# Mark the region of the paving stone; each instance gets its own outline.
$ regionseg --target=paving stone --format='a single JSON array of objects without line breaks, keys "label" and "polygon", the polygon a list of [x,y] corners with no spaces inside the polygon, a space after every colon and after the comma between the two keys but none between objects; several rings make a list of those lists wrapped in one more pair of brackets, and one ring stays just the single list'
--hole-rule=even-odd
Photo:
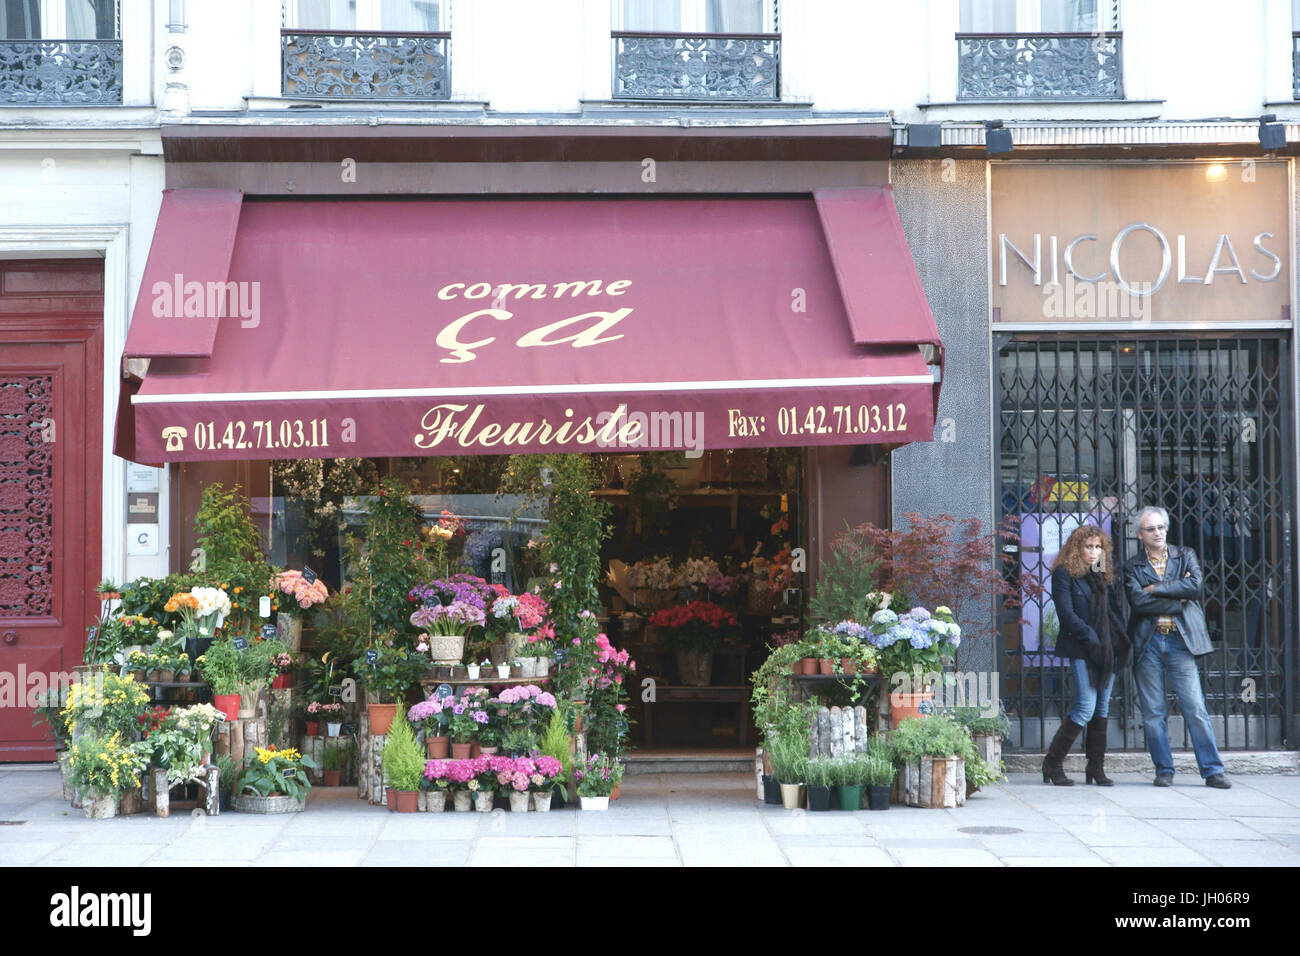
[{"label": "paving stone", "polygon": [[1180,846],[1098,846],[1094,848],[1097,854],[1112,864],[1122,866],[1160,867],[1214,866],[1208,858],[1192,849]]},{"label": "paving stone", "polygon": [[889,852],[903,866],[947,867],[986,866],[1003,866],[1002,862],[998,857],[984,849],[895,848],[889,847]]},{"label": "paving stone", "polygon": [[881,849],[875,848],[841,847],[782,847],[792,866],[807,867],[841,866],[860,867],[893,867],[897,865],[891,857]]},{"label": "paving stone", "polygon": [[407,840],[403,841],[381,841],[371,848],[362,859],[361,866],[463,866],[468,863],[471,846],[470,840]]},{"label": "paving stone", "polygon": [[1189,839],[1204,840],[1253,840],[1261,838],[1259,832],[1246,825],[1227,819],[1189,819],[1187,820],[1152,820],[1152,825],[1162,830],[1181,842],[1185,842]]},{"label": "paving stone", "polygon": [[1107,867],[1112,865],[1107,861],[1097,856],[1089,857],[1002,857],[1003,863],[1009,867],[1041,867],[1056,868],[1086,866],[1093,867]]},{"label": "paving stone", "polygon": [[612,856],[636,859],[651,857],[670,857],[677,860],[677,851],[673,840],[669,837],[647,836],[581,836],[576,843],[580,859],[584,856]]},{"label": "paving stone", "polygon": [[1300,866],[1300,850],[1264,840],[1187,840],[1187,846],[1216,865],[1242,867],[1273,866]]}]

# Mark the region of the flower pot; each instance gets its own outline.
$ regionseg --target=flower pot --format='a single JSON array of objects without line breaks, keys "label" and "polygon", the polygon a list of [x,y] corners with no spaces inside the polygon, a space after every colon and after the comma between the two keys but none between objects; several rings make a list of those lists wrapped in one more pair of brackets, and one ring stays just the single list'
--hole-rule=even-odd
[{"label": "flower pot", "polygon": [[385,804],[387,809],[391,812],[395,812],[395,791],[389,787],[385,787]]},{"label": "flower pot", "polygon": [[480,675],[481,666],[476,664],[474,665],[468,665],[466,668],[468,679],[473,680],[478,680]]},{"label": "flower pot", "polygon": [[196,661],[198,657],[206,653],[211,647],[215,641],[215,637],[187,637],[185,640],[185,650],[191,661],[192,662]]},{"label": "flower pot", "polygon": [[491,812],[494,806],[493,794],[489,792],[481,791],[474,793],[473,797],[474,803],[474,808],[477,812],[486,813]]},{"label": "flower pot", "polygon": [[818,672],[824,676],[830,676],[834,674],[834,661],[830,659],[818,659]]},{"label": "flower pot", "polygon": [[428,759],[447,759],[449,752],[449,737],[445,735],[426,738],[426,748]]},{"label": "flower pot", "polygon": [[336,787],[340,786],[341,771],[337,770],[322,770],[324,781],[323,785],[326,787]]},{"label": "flower pot", "polygon": [[929,716],[933,709],[934,691],[925,691],[912,693],[898,692],[890,693],[891,717],[892,727],[896,729],[904,718]]},{"label": "flower pot", "polygon": [[510,676],[510,665],[506,664],[498,664],[496,667],[498,679],[508,679]]},{"label": "flower pot", "polygon": [[529,810],[530,797],[529,793],[525,792],[512,791],[509,795],[509,805],[511,813],[523,813]]},{"label": "flower pot", "polygon": [[291,683],[292,675],[288,674],[278,674],[273,679],[271,685],[272,689],[287,689],[291,687]]},{"label": "flower pot", "polygon": [[445,812],[447,792],[444,790],[433,790],[423,794],[425,801],[425,805],[423,809],[427,812]]},{"label": "flower pot", "polygon": [[830,811],[830,804],[831,788],[828,786],[808,786],[808,802],[810,811]]},{"label": "flower pot", "polygon": [[685,686],[708,686],[711,680],[714,652],[710,650],[677,650],[676,654],[679,682]]},{"label": "flower pot", "polygon": [[506,657],[511,660],[515,659],[519,656],[520,652],[528,643],[527,636],[519,632],[513,632],[506,635]]},{"label": "flower pot", "polygon": [[798,809],[802,803],[802,796],[803,786],[797,783],[789,784],[783,782],[779,784],[782,806],[786,809]]},{"label": "flower pot", "polygon": [[241,690],[239,697],[238,719],[252,719],[257,716],[258,702],[260,695],[260,690]]},{"label": "flower pot", "polygon": [[155,680],[156,682],[169,683],[174,681],[175,677],[174,671],[170,670],[161,670],[156,673]]},{"label": "flower pot", "polygon": [[607,811],[609,806],[609,796],[587,796],[579,795],[580,809],[584,811]]},{"label": "flower pot", "polygon": [[454,792],[453,797],[453,808],[455,812],[469,812],[472,808],[472,795],[469,791],[459,790]]},{"label": "flower pot", "polygon": [[[146,681],[146,671],[142,669],[136,669],[131,672],[132,679],[142,683]],[[232,696],[238,697],[238,694]]]},{"label": "flower pot", "polygon": [[114,817],[118,814],[119,794],[106,794],[92,793],[83,799],[82,808],[86,817],[92,819],[105,819]]},{"label": "flower pot", "polygon": [[234,809],[240,812],[271,814],[299,812],[305,809],[305,802],[286,795],[278,795],[266,797],[247,794],[238,794],[234,800]]},{"label": "flower pot", "polygon": [[320,725],[319,721],[307,721],[305,724],[305,731],[308,736],[318,736],[320,731]]},{"label": "flower pot", "polygon": [[802,658],[797,663],[797,673],[804,675],[812,675],[818,673],[818,661],[814,658]]},{"label": "flower pot", "polygon": [[412,813],[417,812],[419,792],[412,790],[393,790],[394,798],[394,806],[395,812],[402,813]]},{"label": "flower pot", "polygon": [[476,758],[481,755],[481,749],[480,744],[476,739],[470,743],[470,758]]},{"label": "flower pot", "polygon": [[432,662],[450,665],[459,665],[464,653],[465,635],[430,635],[428,640]]},{"label": "flower pot", "polygon": [[556,785],[551,792],[552,797],[551,804],[551,810],[557,810],[563,809],[566,805],[566,788],[561,785]]},{"label": "flower pot", "polygon": [[549,676],[550,662],[550,657],[540,657],[536,659],[537,663],[537,667],[536,676],[540,678]]},{"label": "flower pot", "polygon": [[842,673],[846,676],[856,676],[858,668],[858,663],[855,659],[841,659]]},{"label": "flower pot", "polygon": [[376,736],[387,734],[396,715],[397,704],[369,704],[368,708],[371,734]]},{"label": "flower pot", "polygon": [[538,812],[544,812],[551,810],[552,798],[552,791],[532,792],[533,809]]},{"label": "flower pot", "polygon": [[120,795],[118,815],[131,815],[139,813],[142,808],[142,789],[138,787],[124,792]]},{"label": "flower pot", "polygon": [[462,665],[455,665],[451,667],[451,679],[456,680],[464,680],[467,676],[467,668]]},{"label": "flower pot", "polygon": [[491,756],[498,755],[501,749],[497,746],[485,747],[476,744],[477,750],[472,754],[475,756]]},{"label": "flower pot", "polygon": [[341,731],[342,723],[341,721],[331,721],[326,723],[328,736],[333,737],[338,737]]},{"label": "flower pot", "polygon": [[780,785],[772,775],[764,774],[762,778],[764,793],[764,803],[767,805],[781,805],[781,794]]},{"label": "flower pot", "polygon": [[868,809],[872,811],[889,810],[891,803],[891,795],[892,787],[889,785],[867,786]]},{"label": "flower pot", "polygon": [[521,661],[522,677],[527,678],[532,678],[536,676],[536,658],[523,658]]},{"label": "flower pot", "polygon": [[861,809],[863,786],[859,785],[842,785],[838,786],[840,809],[847,811],[856,811]]},{"label": "flower pot", "polygon": [[610,796],[611,801],[619,799],[621,795],[621,782],[615,785],[615,787],[611,793]]},{"label": "flower pot", "polygon": [[463,760],[470,759],[470,755],[472,747],[472,743],[468,742],[464,743],[453,743],[450,744],[451,755],[452,759],[459,760]]},{"label": "flower pot", "polygon": [[240,698],[240,694],[223,694],[221,695],[214,695],[213,699],[214,707],[225,714],[227,721],[232,721],[238,718]]}]

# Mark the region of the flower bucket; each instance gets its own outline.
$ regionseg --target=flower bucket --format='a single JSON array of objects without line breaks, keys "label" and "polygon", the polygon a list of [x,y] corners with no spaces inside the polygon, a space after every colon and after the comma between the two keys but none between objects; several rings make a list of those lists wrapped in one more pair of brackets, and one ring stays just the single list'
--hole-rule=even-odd
[{"label": "flower bucket", "polygon": [[447,792],[444,790],[435,790],[424,793],[425,804],[423,808],[426,812],[444,812],[446,805]]},{"label": "flower bucket", "polygon": [[320,731],[320,725],[319,721],[306,721],[305,726],[306,736],[318,736]]},{"label": "flower bucket", "polygon": [[323,780],[323,785],[327,787],[336,787],[340,786],[341,771],[337,770],[322,770]]},{"label": "flower bucket", "polygon": [[540,812],[548,811],[551,809],[552,797],[552,791],[549,790],[541,792],[535,792],[531,794],[533,802],[533,810]]},{"label": "flower bucket", "polygon": [[339,722],[327,722],[327,734],[331,737],[338,737],[341,731],[342,723],[341,721]]},{"label": "flower bucket", "polygon": [[248,794],[240,794],[235,797],[234,804],[235,810],[241,812],[264,814],[274,814],[299,812],[305,809],[305,802],[285,795],[281,795],[266,797]]},{"label": "flower bucket", "polygon": [[430,635],[428,639],[432,660],[436,663],[455,665],[459,664],[464,653],[465,635]]},{"label": "flower bucket", "polygon": [[530,794],[526,792],[516,792],[509,793],[509,804],[511,813],[523,813],[529,810]]},{"label": "flower bucket", "polygon": [[106,794],[93,793],[83,800],[82,808],[86,817],[92,819],[105,819],[114,817],[118,814],[119,794]]},{"label": "flower bucket", "polygon": [[494,806],[493,794],[489,792],[480,791],[473,794],[474,807],[477,812],[486,813],[491,812]]},{"label": "flower bucket", "polygon": [[712,650],[676,650],[676,655],[679,680],[682,685],[700,687],[709,685],[711,681],[713,659],[714,655]]},{"label": "flower bucket", "polygon": [[449,752],[449,737],[445,735],[440,736],[426,737],[426,751],[429,759],[447,759]]},{"label": "flower bucket", "polygon": [[856,811],[861,809],[863,786],[859,785],[838,785],[840,809],[847,811]]},{"label": "flower bucket", "polygon": [[803,788],[801,784],[793,784],[779,783],[782,807],[788,810],[798,809],[802,802],[802,795]]},{"label": "flower bucket", "polygon": [[394,810],[399,813],[412,813],[417,812],[419,791],[394,790]]},{"label": "flower bucket", "polygon": [[584,811],[607,811],[609,806],[609,796],[585,796],[579,795],[580,809]]},{"label": "flower bucket", "polygon": [[232,721],[238,718],[240,699],[240,694],[226,694],[222,695],[214,695],[213,700],[214,707],[223,713],[228,721]]},{"label": "flower bucket", "polygon": [[369,704],[368,708],[371,734],[377,736],[387,734],[395,717],[397,708],[397,704]]},{"label": "flower bucket", "polygon": [[891,722],[894,729],[898,727],[902,720],[912,717],[927,717],[933,710],[934,691],[913,692],[915,693],[894,692],[889,695],[891,711]]},{"label": "flower bucket", "polygon": [[238,719],[251,719],[257,717],[258,702],[260,695],[260,689],[252,690],[241,690],[239,694]]}]

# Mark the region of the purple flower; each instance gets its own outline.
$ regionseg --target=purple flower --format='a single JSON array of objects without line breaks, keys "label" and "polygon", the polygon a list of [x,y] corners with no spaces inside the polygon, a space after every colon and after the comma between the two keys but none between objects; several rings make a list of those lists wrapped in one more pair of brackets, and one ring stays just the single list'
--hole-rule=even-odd
[{"label": "purple flower", "polygon": [[488,715],[485,711],[479,710],[473,713],[472,718],[477,724],[486,724],[490,720]]}]

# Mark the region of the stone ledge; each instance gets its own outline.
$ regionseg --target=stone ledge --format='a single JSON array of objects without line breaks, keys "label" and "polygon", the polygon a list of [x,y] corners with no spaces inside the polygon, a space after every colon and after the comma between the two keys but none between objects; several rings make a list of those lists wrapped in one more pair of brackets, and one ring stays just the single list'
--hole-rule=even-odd
[{"label": "stone ledge", "polygon": [[[1226,774],[1233,775],[1278,774],[1295,775],[1300,774],[1300,751],[1275,751],[1221,752]],[[1107,774],[1133,772],[1154,773],[1150,757],[1144,752],[1108,752],[1105,761]],[[1004,751],[1003,757],[1008,773],[1041,773],[1043,755],[1031,753],[1010,754]],[[1174,764],[1176,773],[1198,773],[1195,758],[1191,752],[1174,752]],[[1081,753],[1072,753],[1066,758],[1065,769],[1071,773],[1083,773],[1087,758]]]}]

